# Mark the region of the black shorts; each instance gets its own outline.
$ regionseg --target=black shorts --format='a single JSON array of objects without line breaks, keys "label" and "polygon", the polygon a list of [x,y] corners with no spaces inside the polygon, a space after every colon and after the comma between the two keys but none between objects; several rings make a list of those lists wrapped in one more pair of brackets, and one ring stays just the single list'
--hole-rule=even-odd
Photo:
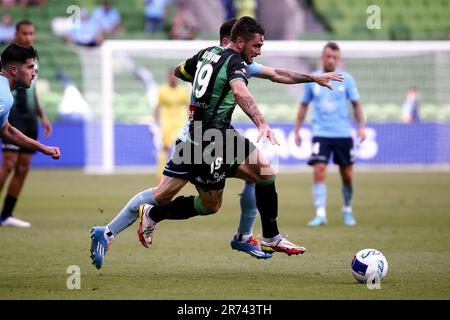
[{"label": "black shorts", "polygon": [[201,144],[190,141],[185,142],[177,140],[172,156],[166,165],[163,174],[167,176],[184,179],[189,181],[193,184],[207,190],[220,190],[224,188],[226,178],[233,177],[239,165],[243,163],[247,158],[256,148],[253,143],[233,129],[228,129],[222,136],[222,141],[205,141]]},{"label": "black shorts", "polygon": [[[25,135],[30,138],[36,140],[38,136],[38,125],[37,121],[34,121],[26,119],[14,118],[10,117],[9,121],[11,126],[15,127],[17,129]],[[20,147],[13,144],[2,142],[2,152],[8,151],[9,152],[16,152],[33,154],[37,152],[30,149]]]},{"label": "black shorts", "polygon": [[313,165],[317,163],[328,163],[332,152],[333,158],[334,163],[342,167],[345,167],[354,163],[354,159],[353,138],[333,138],[317,137],[313,137],[312,142],[312,152],[308,164]]}]

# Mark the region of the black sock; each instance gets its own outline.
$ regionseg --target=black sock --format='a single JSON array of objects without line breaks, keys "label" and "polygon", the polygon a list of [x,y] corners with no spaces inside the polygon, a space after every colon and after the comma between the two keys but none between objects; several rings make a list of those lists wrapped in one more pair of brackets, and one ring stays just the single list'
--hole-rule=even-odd
[{"label": "black sock", "polygon": [[180,220],[187,219],[191,217],[199,215],[195,208],[194,203],[194,196],[184,197],[186,196],[180,196],[170,202],[165,204],[152,207],[149,213],[150,218],[157,223],[161,221],[166,219],[171,220]]},{"label": "black sock", "polygon": [[17,198],[8,195],[5,197],[3,209],[1,215],[1,219],[3,220],[11,216],[16,204],[17,200]]},{"label": "black sock", "polygon": [[275,187],[275,183],[274,182],[264,185],[260,185],[256,184],[255,190],[256,202],[258,210],[260,214],[263,234],[263,238],[271,238],[279,234],[277,223],[278,199]]}]

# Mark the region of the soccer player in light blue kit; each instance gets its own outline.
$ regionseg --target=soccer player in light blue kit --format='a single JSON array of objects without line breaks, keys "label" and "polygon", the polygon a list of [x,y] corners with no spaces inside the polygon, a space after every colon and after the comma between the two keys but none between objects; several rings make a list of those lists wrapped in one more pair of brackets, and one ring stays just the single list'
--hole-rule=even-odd
[{"label": "soccer player in light blue kit", "polygon": [[11,44],[2,52],[1,57],[0,86],[0,138],[13,144],[21,147],[41,152],[56,159],[60,159],[60,151],[58,147],[52,147],[44,145],[37,141],[26,136],[17,129],[10,125],[8,119],[11,108],[14,102],[13,96],[11,92],[15,87],[22,87],[29,88],[36,74],[35,63],[36,53],[33,47],[25,47],[15,44]]},{"label": "soccer player in light blue kit", "polygon": [[[91,233],[91,258],[95,266],[99,269],[102,267],[104,255],[112,241],[117,235],[138,219],[138,207],[145,203],[155,205],[165,203],[169,201],[176,195],[178,188],[176,185],[171,185],[161,184],[157,187],[145,190],[135,195],[115,218],[106,226],[97,226],[92,228]],[[241,215],[238,229],[231,243],[232,248],[246,253],[258,259],[267,259],[272,257],[273,248],[276,247],[276,251],[284,252],[288,254],[298,254],[304,252],[304,248],[298,247],[285,240],[278,243],[270,247],[266,247],[269,253],[262,252],[260,243],[252,234],[252,228],[258,213],[256,204],[255,189],[255,183],[246,183],[241,195]],[[331,73],[319,75],[305,74],[282,69],[277,69],[264,66],[253,62],[248,67],[248,77],[256,77],[268,79],[274,82],[289,84],[311,82],[315,82],[322,86],[330,88],[329,80],[342,81],[342,77],[339,74]],[[230,19],[222,24],[220,31],[220,42],[222,46],[227,46],[230,41],[231,30],[236,20],[237,19]]]},{"label": "soccer player in light blue kit", "polygon": [[[312,190],[316,216],[308,222],[308,226],[313,227],[327,224],[326,207],[327,191],[325,181],[327,164],[332,153],[334,163],[339,166],[342,180],[342,190],[344,206],[342,211],[344,224],[352,227],[357,223],[352,212],[352,205],[353,187],[352,178],[354,158],[353,140],[351,136],[351,123],[348,106],[348,100],[353,105],[355,118],[358,124],[357,138],[362,141],[366,138],[364,117],[357,88],[354,79],[350,74],[343,72],[344,79],[343,83],[332,82],[333,91],[326,90],[315,84],[309,83],[305,85],[305,91],[298,110],[295,129],[295,140],[297,145],[301,145],[300,129],[308,109],[308,105],[312,102],[314,106],[312,120],[312,153],[308,164],[313,166],[314,173],[313,178],[314,182]],[[340,49],[336,43],[330,42],[323,49],[321,60],[323,70],[316,71],[316,73],[333,72],[337,69],[340,57]]]}]

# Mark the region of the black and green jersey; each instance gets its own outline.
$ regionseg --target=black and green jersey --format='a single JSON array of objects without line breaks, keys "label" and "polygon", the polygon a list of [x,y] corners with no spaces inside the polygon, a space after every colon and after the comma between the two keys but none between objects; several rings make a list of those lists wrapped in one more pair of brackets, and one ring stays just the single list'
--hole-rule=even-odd
[{"label": "black and green jersey", "polygon": [[235,105],[235,100],[231,90],[230,83],[237,80],[244,81],[247,85],[247,65],[239,54],[232,49],[219,46],[203,49],[184,63],[184,70],[190,75],[195,75],[192,85],[190,128],[190,133],[194,130],[193,125],[201,120],[202,131],[212,128],[223,130],[230,128],[230,124]]}]

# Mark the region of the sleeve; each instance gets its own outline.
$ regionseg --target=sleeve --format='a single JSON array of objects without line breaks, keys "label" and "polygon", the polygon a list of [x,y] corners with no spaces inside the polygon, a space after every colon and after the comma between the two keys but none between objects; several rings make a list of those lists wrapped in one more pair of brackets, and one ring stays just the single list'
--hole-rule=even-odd
[{"label": "sleeve", "polygon": [[4,128],[3,127],[8,120],[9,114],[9,109],[10,111],[9,105],[10,103],[6,97],[8,93],[4,87],[2,85],[0,88],[0,128]]},{"label": "sleeve", "polygon": [[234,55],[230,56],[227,71],[229,83],[230,83],[236,80],[241,80],[245,82],[246,85],[248,82],[247,76],[248,74],[248,69],[247,65],[243,60],[241,57],[236,54],[232,54]]},{"label": "sleeve", "polygon": [[264,66],[255,62],[254,62],[249,65],[248,66],[248,78],[250,78],[258,75],[262,70]]},{"label": "sleeve", "polygon": [[4,127],[4,126],[8,120],[9,114],[9,112],[0,116],[0,129]]},{"label": "sleeve", "polygon": [[5,104],[6,104],[4,100],[0,97],[0,129],[3,128],[3,127],[7,121],[9,116],[9,112],[4,112],[5,108],[6,110]]},{"label": "sleeve", "polygon": [[313,83],[306,83],[304,87],[304,91],[303,96],[301,99],[301,103],[305,104],[309,104],[312,100],[313,98],[313,94],[312,87]]},{"label": "sleeve", "polygon": [[344,77],[346,92],[347,99],[353,102],[357,101],[360,99],[358,90],[356,86],[355,80],[353,78],[350,74],[345,74]]},{"label": "sleeve", "polygon": [[186,60],[180,64],[180,70],[183,75],[186,79],[192,79],[193,81],[196,72],[198,57],[201,57],[202,53],[205,50],[202,50],[192,57]]}]

